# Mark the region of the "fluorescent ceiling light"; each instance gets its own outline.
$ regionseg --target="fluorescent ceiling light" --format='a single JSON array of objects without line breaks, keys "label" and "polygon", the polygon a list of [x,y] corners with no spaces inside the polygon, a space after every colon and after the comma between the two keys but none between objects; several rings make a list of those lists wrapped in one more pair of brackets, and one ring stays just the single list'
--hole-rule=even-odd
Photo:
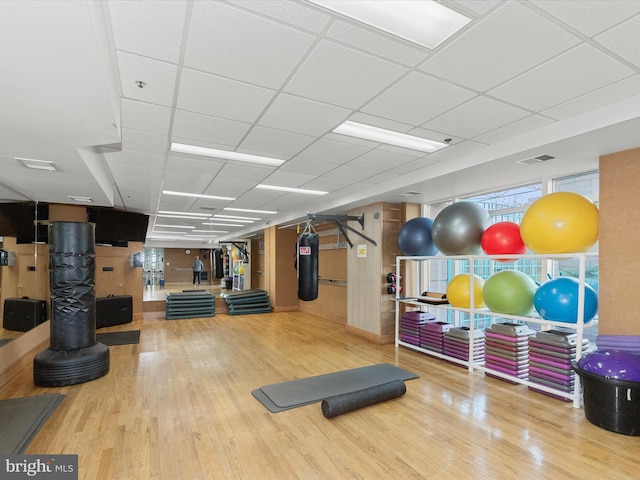
[{"label": "fluorescent ceiling light", "polygon": [[282,186],[263,184],[259,184],[254,188],[262,189],[280,191],[298,193],[314,195],[324,195],[330,192],[315,190],[298,188]]},{"label": "fluorescent ceiling light", "polygon": [[170,218],[191,219],[202,220],[203,218],[202,216],[186,215],[181,215],[161,214],[157,214],[156,217]]},{"label": "fluorescent ceiling light", "polygon": [[471,19],[432,0],[385,0],[363,1],[327,0],[309,0],[310,2],[395,36],[430,49],[434,49],[440,44],[467,24]]},{"label": "fluorescent ceiling light", "polygon": [[209,148],[179,143],[171,143],[171,151],[179,153],[183,153],[204,156],[229,160],[275,166],[279,166],[286,162],[284,160],[236,152]]},{"label": "fluorescent ceiling light", "polygon": [[195,229],[197,230],[192,230],[192,232],[203,233],[229,233],[228,231],[214,230],[203,230]]},{"label": "fluorescent ceiling light", "polygon": [[179,192],[175,191],[163,190],[162,194],[168,195],[183,196],[187,197],[204,198],[218,200],[225,200],[232,201],[236,198],[228,197],[216,196],[201,194],[197,194],[185,192]]},{"label": "fluorescent ceiling light", "polygon": [[93,202],[92,198],[88,197],[80,196],[69,196],[67,197],[77,202],[84,203],[93,203]]},{"label": "fluorescent ceiling light", "polygon": [[13,158],[23,164],[26,168],[39,170],[52,171],[57,171],[57,170],[52,161],[23,158],[17,157]]},{"label": "fluorescent ceiling light", "polygon": [[277,211],[264,210],[252,209],[234,208],[230,207],[224,207],[223,210],[228,211],[234,211],[250,213],[272,214],[276,214],[279,212]]},{"label": "fluorescent ceiling light", "polygon": [[347,121],[332,131],[335,133],[365,139],[381,143],[393,145],[420,151],[428,152],[432,152],[448,146],[448,144],[388,130],[350,121]]},{"label": "fluorescent ceiling light", "polygon": [[173,235],[177,237],[179,236],[183,236],[184,234],[183,232],[179,232],[163,231],[155,230],[151,233],[154,234],[164,234]]},{"label": "fluorescent ceiling light", "polygon": [[204,217],[208,217],[211,215],[209,214],[197,213],[185,212],[165,211],[158,211],[159,214],[163,214],[184,215],[195,216]]},{"label": "fluorescent ceiling light", "polygon": [[170,228],[190,229],[194,229],[196,227],[194,226],[176,225],[172,225],[156,224],[155,227]]},{"label": "fluorescent ceiling light", "polygon": [[239,224],[226,223],[208,222],[203,222],[202,225],[217,226],[239,227],[243,227],[247,225]]},{"label": "fluorescent ceiling light", "polygon": [[244,221],[248,220],[255,221],[261,220],[261,218],[251,217],[247,217],[230,215],[218,214],[214,214],[213,217],[216,218],[232,219],[236,219],[239,221]]}]

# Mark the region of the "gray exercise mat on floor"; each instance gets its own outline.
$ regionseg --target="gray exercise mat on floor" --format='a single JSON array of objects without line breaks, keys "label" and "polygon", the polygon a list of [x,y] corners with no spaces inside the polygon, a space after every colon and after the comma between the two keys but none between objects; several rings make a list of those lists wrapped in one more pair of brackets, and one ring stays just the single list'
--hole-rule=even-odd
[{"label": "gray exercise mat on floor", "polygon": [[42,395],[0,400],[0,454],[5,455],[23,454],[26,450],[40,429],[55,410],[65,396],[61,394],[46,394]]},{"label": "gray exercise mat on floor", "polygon": [[284,410],[317,402],[332,396],[348,393],[390,382],[394,380],[406,380],[418,378],[418,375],[390,364],[384,363],[347,370],[285,382],[263,386],[251,393],[272,412]]},{"label": "gray exercise mat on floor", "polygon": [[127,331],[108,332],[100,333],[96,333],[96,341],[105,345],[110,346],[134,344],[138,344],[140,339],[140,330],[129,330]]}]

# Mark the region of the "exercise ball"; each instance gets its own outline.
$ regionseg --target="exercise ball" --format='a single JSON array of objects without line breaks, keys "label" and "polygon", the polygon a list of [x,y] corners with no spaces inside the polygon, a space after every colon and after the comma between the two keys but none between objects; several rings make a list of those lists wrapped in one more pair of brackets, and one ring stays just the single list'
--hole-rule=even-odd
[{"label": "exercise ball", "polygon": [[532,278],[523,272],[514,270],[503,270],[492,275],[485,281],[483,289],[483,299],[486,305],[491,311],[499,313],[524,316],[532,312],[534,305],[534,295],[538,286]]},{"label": "exercise ball", "polygon": [[399,248],[403,255],[410,256],[432,256],[436,255],[438,251],[434,245],[432,235],[432,229],[433,221],[425,217],[418,217],[408,221],[401,226],[397,238],[397,243]]},{"label": "exercise ball", "polygon": [[532,203],[525,212],[522,218],[520,226],[520,233],[525,244],[532,252],[542,254],[585,252],[598,241],[598,210],[595,204],[585,197],[579,194],[570,192],[557,192],[543,196]]},{"label": "exercise ball", "polygon": [[[457,275],[447,284],[446,295],[450,305],[457,308],[470,308],[471,303],[470,298],[470,291],[471,281],[470,274],[466,273]],[[474,295],[474,304],[475,308],[481,308],[485,306],[483,300],[482,291],[485,282],[479,275],[473,275]]]},{"label": "exercise ball", "polygon": [[627,352],[616,350],[597,350],[583,356],[577,363],[578,368],[584,371],[610,379],[626,381],[640,382],[640,356]]},{"label": "exercise ball", "polygon": [[[559,277],[547,281],[538,288],[534,296],[534,307],[543,319],[569,323],[577,323],[579,283],[577,279],[570,277]],[[598,301],[597,294],[591,286],[585,284],[584,291],[584,312],[583,321],[586,323],[593,319],[597,312],[598,308]]]},{"label": "exercise ball", "polygon": [[[488,227],[484,232],[481,239],[481,245],[484,252],[488,255],[511,254],[524,254],[527,248],[521,237],[519,224],[504,221],[496,223]],[[497,261],[506,262],[513,261],[516,259],[496,259]]]},{"label": "exercise ball", "polygon": [[474,255],[482,253],[481,240],[484,232],[491,224],[491,219],[489,213],[479,205],[469,202],[457,202],[446,207],[437,215],[433,223],[432,232],[433,241],[437,249],[445,255]]}]

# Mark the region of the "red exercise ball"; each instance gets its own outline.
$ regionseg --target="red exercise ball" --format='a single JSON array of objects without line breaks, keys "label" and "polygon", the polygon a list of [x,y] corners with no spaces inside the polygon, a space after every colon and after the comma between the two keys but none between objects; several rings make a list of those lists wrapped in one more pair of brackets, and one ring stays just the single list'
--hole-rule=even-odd
[{"label": "red exercise ball", "polygon": [[[483,250],[487,255],[510,254],[524,254],[527,248],[522,239],[520,233],[520,228],[518,224],[504,221],[496,223],[488,227],[483,234],[481,240],[481,245]],[[496,259],[503,262],[512,261],[515,259]]]}]

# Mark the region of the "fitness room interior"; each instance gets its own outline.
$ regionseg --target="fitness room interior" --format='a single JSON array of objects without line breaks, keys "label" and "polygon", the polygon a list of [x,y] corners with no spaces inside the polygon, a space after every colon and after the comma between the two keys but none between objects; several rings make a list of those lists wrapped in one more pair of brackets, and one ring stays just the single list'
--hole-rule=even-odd
[{"label": "fitness room interior", "polygon": [[327,1],[323,0],[1,1],[0,150],[0,478],[149,479],[638,479],[640,468],[640,328],[634,299],[640,290],[640,221],[636,209],[640,194],[640,1],[504,0]]}]

